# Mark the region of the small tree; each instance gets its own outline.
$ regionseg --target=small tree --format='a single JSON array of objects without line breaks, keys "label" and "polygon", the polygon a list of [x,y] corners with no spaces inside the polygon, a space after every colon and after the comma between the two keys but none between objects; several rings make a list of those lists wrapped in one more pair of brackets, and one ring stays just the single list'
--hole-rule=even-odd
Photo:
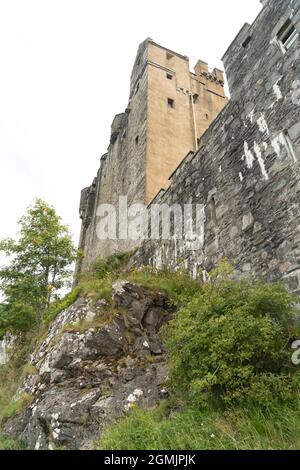
[{"label": "small tree", "polygon": [[77,255],[68,228],[61,221],[54,208],[49,206],[41,199],[37,199],[33,206],[29,207],[26,213],[19,222],[20,229],[18,240],[8,239],[0,240],[0,248],[9,258],[9,265],[0,268],[0,287],[4,295],[4,301],[1,312],[5,312],[6,324],[14,323],[14,325],[20,324],[20,330],[23,322],[28,323],[25,319],[21,320],[22,310],[27,318],[32,318],[34,312],[35,316],[40,315],[49,308],[51,300],[58,297],[60,290],[69,282],[71,272],[70,267]]}]

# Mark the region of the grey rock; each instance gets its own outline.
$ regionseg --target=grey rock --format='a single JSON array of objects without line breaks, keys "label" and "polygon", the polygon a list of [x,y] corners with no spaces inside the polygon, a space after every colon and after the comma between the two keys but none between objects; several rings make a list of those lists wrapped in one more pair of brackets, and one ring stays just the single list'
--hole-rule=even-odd
[{"label": "grey rock", "polygon": [[[85,299],[78,299],[73,306],[60,313],[49,330],[49,334],[43,344],[34,351],[31,360],[39,374],[26,377],[23,386],[23,390],[33,395],[34,400],[22,413],[8,420],[5,425],[7,435],[24,440],[30,449],[52,449],[56,448],[79,449],[91,448],[94,441],[109,424],[126,415],[134,404],[144,407],[152,407],[165,397],[166,364],[163,346],[157,334],[161,325],[170,319],[174,310],[165,295],[151,292],[143,287],[125,281],[113,288],[113,298],[121,313],[116,314],[109,323],[77,332],[63,331],[72,319],[74,324],[90,315],[91,320],[104,306],[94,305]],[[160,355],[159,360],[150,365],[147,356]]]}]

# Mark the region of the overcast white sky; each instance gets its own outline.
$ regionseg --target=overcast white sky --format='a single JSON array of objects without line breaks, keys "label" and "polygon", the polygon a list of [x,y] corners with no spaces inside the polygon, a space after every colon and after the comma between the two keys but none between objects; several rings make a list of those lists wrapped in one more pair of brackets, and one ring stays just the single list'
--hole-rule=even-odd
[{"label": "overcast white sky", "polygon": [[110,131],[110,125],[115,114],[124,111],[127,104],[129,89],[129,78],[139,43],[148,37],[167,47],[190,57],[190,66],[194,66],[199,57],[210,64],[223,69],[220,59],[232,40],[246,21],[252,22],[261,9],[260,0],[190,0],[186,2],[175,0],[116,0],[108,2],[100,0],[0,0],[0,193],[1,215],[0,238],[16,235],[16,222],[37,196],[52,204],[70,227],[76,243],[79,231],[78,209],[80,190],[91,183],[99,165],[99,158],[107,149]]}]

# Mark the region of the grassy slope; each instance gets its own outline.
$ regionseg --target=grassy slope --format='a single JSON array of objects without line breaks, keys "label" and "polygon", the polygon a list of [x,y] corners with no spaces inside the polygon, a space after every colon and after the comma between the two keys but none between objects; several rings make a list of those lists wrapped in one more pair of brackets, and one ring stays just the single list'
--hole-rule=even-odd
[{"label": "grassy slope", "polygon": [[295,410],[288,407],[281,408],[272,414],[265,413],[256,408],[248,412],[236,410],[230,413],[222,413],[210,409],[201,411],[187,406],[180,411],[175,411],[166,416],[160,409],[146,411],[139,409],[132,411],[130,415],[107,430],[102,437],[96,444],[96,449],[117,450],[224,450],[300,449],[300,403]]},{"label": "grassy slope", "polygon": [[[300,402],[296,396],[294,406],[282,406],[271,413],[263,412],[259,409],[243,410],[236,409],[230,412],[225,412],[211,408],[200,410],[183,401],[165,401],[158,408],[146,411],[138,409],[133,409],[129,416],[109,428],[94,446],[99,449],[159,449],[300,449]],[[75,300],[80,293],[96,301],[101,298],[111,301],[111,283],[119,278],[139,283],[153,290],[161,290],[166,292],[178,307],[186,305],[199,289],[200,285],[181,272],[175,273],[163,272],[157,275],[145,268],[124,273],[122,269],[126,258],[118,257],[96,263],[91,271],[83,276],[79,288],[60,304],[53,306],[42,328],[30,334],[25,343],[23,353],[6,367],[0,367],[0,449],[20,449],[24,447],[23,443],[14,442],[1,437],[1,423],[10,416],[20,411],[31,397],[24,397],[18,401],[10,400],[17,390],[27,365],[27,352],[32,349],[32,345],[42,340],[49,324],[61,310],[65,308]]]}]

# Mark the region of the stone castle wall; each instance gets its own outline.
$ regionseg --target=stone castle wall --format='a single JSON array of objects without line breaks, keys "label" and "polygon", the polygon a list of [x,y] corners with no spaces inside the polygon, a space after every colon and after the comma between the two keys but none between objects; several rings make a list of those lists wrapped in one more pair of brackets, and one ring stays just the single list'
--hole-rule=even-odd
[{"label": "stone castle wall", "polygon": [[[132,71],[130,96],[131,106],[126,109],[125,113],[116,116],[112,124],[110,145],[106,154],[101,157],[100,167],[92,185],[82,191],[80,206],[80,216],[82,220],[79,248],[83,250],[85,255],[83,261],[76,266],[77,273],[89,266],[92,261],[106,253],[110,254],[115,251],[125,251],[132,248],[132,243],[125,241],[109,240],[99,241],[97,234],[97,227],[98,219],[97,214],[98,204],[117,204],[120,195],[127,195],[129,204],[133,204],[144,200],[146,188],[146,162],[144,156],[146,152],[147,104],[147,95],[148,77],[139,66],[139,62],[146,62],[147,50],[146,43],[142,43],[138,50],[137,61]],[[139,83],[139,93],[135,93],[136,83]]]},{"label": "stone castle wall", "polygon": [[202,228],[204,241],[200,250],[194,251],[189,250],[189,244],[184,241],[146,241],[135,255],[134,264],[150,264],[159,268],[164,265],[176,267],[181,260],[196,275],[204,269],[208,271],[214,267],[220,259],[226,257],[231,260],[239,272],[263,276],[270,281],[283,278],[292,290],[300,293],[300,68],[300,35],[285,54],[279,42],[280,31],[289,18],[300,33],[300,0],[270,0],[264,2],[264,8],[252,26],[246,24],[233,42],[223,58],[229,83],[232,98],[202,138],[199,151],[187,157],[172,176],[170,186],[167,191],[161,191],[155,203],[178,204],[196,203],[205,205],[205,215]]},{"label": "stone castle wall", "polygon": [[[209,271],[224,257],[228,258],[240,273],[262,275],[269,281],[282,278],[293,291],[300,292],[300,62],[300,36],[296,37],[290,48],[285,52],[280,39],[288,21],[300,33],[300,0],[265,0],[263,9],[252,25],[245,25],[229,47],[223,58],[232,98],[202,137],[198,151],[191,151],[172,174],[169,187],[161,190],[149,208],[155,203],[184,205],[189,203],[203,205],[204,215],[199,234],[201,248],[193,251],[186,240],[147,240],[143,242],[133,260],[136,265],[149,264],[157,267],[170,266],[176,268],[182,261],[195,277],[205,270]],[[109,167],[105,156],[93,186],[83,191],[82,217],[87,229],[82,231],[81,246],[86,249],[83,269],[98,256],[132,248],[134,243],[121,240],[104,242],[96,240],[97,202],[117,202],[116,197],[120,194],[128,194],[129,205],[145,196],[146,181],[144,152],[147,145],[147,100],[140,98],[147,95],[137,93],[136,98],[141,100],[135,108],[139,111],[118,116],[113,124],[112,137],[119,136],[117,140],[109,149]],[[138,64],[134,64],[131,97],[138,79],[140,87],[147,87],[148,74],[138,76]],[[137,128],[141,139],[141,153],[135,157],[125,149],[133,144]],[[125,128],[130,133],[129,143],[120,141],[120,136]],[[140,47],[140,58],[147,48],[145,44]],[[103,176],[106,168],[110,168],[105,182]]]}]

